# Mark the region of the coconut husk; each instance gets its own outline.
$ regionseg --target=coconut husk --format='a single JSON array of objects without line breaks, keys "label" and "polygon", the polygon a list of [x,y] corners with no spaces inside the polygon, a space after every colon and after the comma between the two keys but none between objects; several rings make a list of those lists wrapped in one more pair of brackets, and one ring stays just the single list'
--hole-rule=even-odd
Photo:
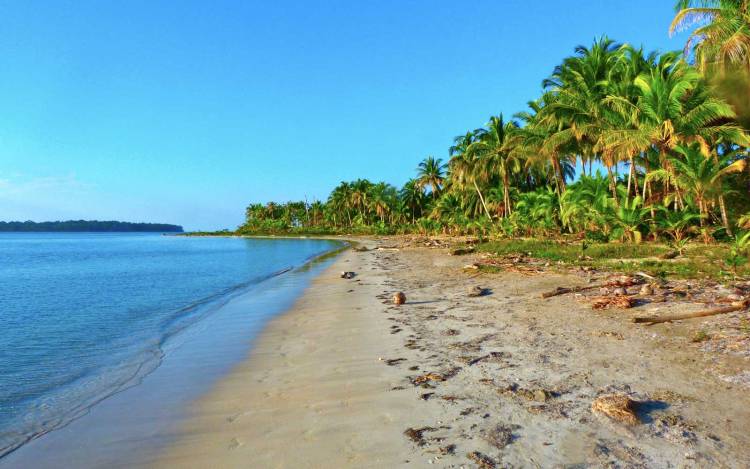
[{"label": "coconut husk", "polygon": [[637,403],[624,394],[610,394],[598,397],[592,403],[591,408],[593,412],[603,414],[612,419],[619,422],[631,425],[639,424],[639,420],[635,412]]},{"label": "coconut husk", "polygon": [[473,286],[475,287],[470,288],[467,294],[470,297],[477,297],[484,296],[488,294],[489,294],[489,289],[477,286]]},{"label": "coconut husk", "polygon": [[402,292],[397,292],[393,297],[393,303],[396,305],[401,305],[405,303],[406,301],[406,297],[404,293]]},{"label": "coconut husk", "polygon": [[411,380],[412,384],[416,386],[432,381],[441,382],[446,380],[442,375],[435,373],[427,373],[416,377]]}]

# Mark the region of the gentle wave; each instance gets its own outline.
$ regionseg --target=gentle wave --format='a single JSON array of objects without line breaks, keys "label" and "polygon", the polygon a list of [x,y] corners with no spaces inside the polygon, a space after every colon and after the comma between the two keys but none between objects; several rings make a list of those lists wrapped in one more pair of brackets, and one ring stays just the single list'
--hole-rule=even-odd
[{"label": "gentle wave", "polygon": [[26,408],[24,413],[11,421],[3,422],[0,432],[0,458],[13,452],[32,440],[60,428],[85,415],[97,404],[114,395],[141,383],[146,376],[158,369],[165,357],[165,347],[173,338],[218,310],[233,298],[268,280],[305,267],[319,258],[340,249],[335,247],[314,252],[301,260],[301,265],[285,267],[230,286],[216,293],[208,295],[185,306],[166,312],[153,312],[161,318],[157,334],[151,337],[136,349],[124,339],[123,351],[116,352],[118,347],[113,347],[112,362],[108,367],[98,367],[68,377],[67,381],[56,384],[55,391],[46,395],[41,399],[32,397],[15,401],[14,405]]}]

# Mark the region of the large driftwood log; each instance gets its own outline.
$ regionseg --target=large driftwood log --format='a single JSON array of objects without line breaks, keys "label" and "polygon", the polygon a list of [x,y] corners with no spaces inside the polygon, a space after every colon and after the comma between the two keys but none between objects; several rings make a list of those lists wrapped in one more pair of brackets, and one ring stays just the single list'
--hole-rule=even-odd
[{"label": "large driftwood log", "polygon": [[729,306],[690,313],[673,315],[660,317],[637,317],[633,318],[633,323],[643,323],[649,325],[679,320],[718,315],[742,310],[747,308],[750,304],[750,300],[744,300],[742,301],[736,302]]}]

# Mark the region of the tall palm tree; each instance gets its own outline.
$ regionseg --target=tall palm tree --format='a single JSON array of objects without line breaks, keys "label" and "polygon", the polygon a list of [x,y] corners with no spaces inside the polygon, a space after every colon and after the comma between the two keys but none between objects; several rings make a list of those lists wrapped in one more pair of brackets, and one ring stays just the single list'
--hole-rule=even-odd
[{"label": "tall palm tree", "polygon": [[523,126],[514,132],[508,143],[510,155],[525,162],[525,168],[530,178],[532,174],[545,176],[537,179],[547,182],[547,174],[551,174],[558,196],[564,193],[566,185],[566,161],[568,157],[560,146],[547,144],[554,134],[560,130],[562,125],[560,122],[552,122],[544,117],[546,107],[555,102],[557,98],[553,93],[548,92],[543,94],[541,98],[528,102],[529,110],[515,114],[514,117],[522,122]]},{"label": "tall palm tree", "polygon": [[409,179],[404,185],[399,194],[400,199],[406,209],[411,215],[412,224],[414,224],[418,215],[421,217],[425,204],[425,196],[423,190],[415,179]]},{"label": "tall palm tree", "polygon": [[437,199],[440,191],[444,183],[446,165],[442,163],[441,159],[437,159],[432,156],[429,156],[420,163],[419,162],[417,180],[421,188],[430,187],[432,198]]},{"label": "tall palm tree", "polygon": [[542,84],[555,98],[542,110],[541,119],[551,124],[554,129],[551,136],[546,140],[545,145],[550,153],[567,148],[580,156],[583,164],[588,159],[601,158],[614,182],[612,168],[619,159],[605,148],[603,155],[594,155],[594,146],[599,141],[602,127],[606,120],[604,102],[614,84],[620,81],[623,69],[624,57],[623,51],[625,47],[604,36],[593,43],[591,47],[577,46],[574,56],[566,58]]},{"label": "tall palm tree", "polygon": [[466,148],[466,155],[471,158],[475,158],[480,161],[474,172],[473,178],[487,179],[493,173],[499,175],[503,184],[504,198],[504,216],[509,216],[512,212],[512,207],[510,195],[511,176],[521,170],[521,161],[516,154],[511,151],[510,143],[512,134],[519,128],[518,123],[512,120],[505,122],[502,113],[498,116],[492,116],[486,127],[477,131],[475,140]]},{"label": "tall palm tree", "polygon": [[482,206],[487,217],[491,220],[492,216],[489,211],[486,201],[479,186],[478,181],[485,183],[487,172],[482,170],[481,161],[477,158],[475,153],[470,153],[469,149],[476,140],[481,131],[475,130],[454,138],[454,143],[449,150],[450,159],[449,164],[449,172],[452,183],[457,184],[459,188],[463,188],[466,184],[471,183],[479,198]]}]

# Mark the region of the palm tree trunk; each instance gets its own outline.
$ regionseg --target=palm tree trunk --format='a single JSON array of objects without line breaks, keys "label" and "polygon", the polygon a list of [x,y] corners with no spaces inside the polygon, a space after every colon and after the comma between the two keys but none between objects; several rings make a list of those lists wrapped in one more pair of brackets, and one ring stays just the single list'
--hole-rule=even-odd
[{"label": "palm tree trunk", "polygon": [[725,203],[723,195],[719,195],[719,202],[722,220],[724,226],[728,236],[734,236],[729,221]]},{"label": "palm tree trunk", "polygon": [[553,164],[553,168],[556,174],[558,184],[559,194],[560,195],[565,192],[566,187],[563,173],[561,167],[560,162],[557,156],[553,156],[552,159]]},{"label": "palm tree trunk", "polygon": [[482,205],[486,214],[490,220],[491,221],[492,221],[492,217],[488,209],[482,194],[477,184],[476,185],[476,181],[472,181],[475,188],[480,199]]},{"label": "palm tree trunk", "polygon": [[627,189],[627,198],[629,198],[631,193],[631,187],[633,178],[634,170],[633,156],[631,155],[629,161],[630,159],[630,168],[628,176]]},{"label": "palm tree trunk", "polygon": [[503,174],[504,197],[505,199],[505,212],[507,216],[510,216],[512,213],[511,199],[510,198],[509,189],[510,181],[506,170]]},{"label": "palm tree trunk", "polygon": [[610,189],[612,193],[615,204],[615,205],[618,209],[620,205],[616,190],[616,180],[611,166],[607,164],[607,169],[610,181]]}]

